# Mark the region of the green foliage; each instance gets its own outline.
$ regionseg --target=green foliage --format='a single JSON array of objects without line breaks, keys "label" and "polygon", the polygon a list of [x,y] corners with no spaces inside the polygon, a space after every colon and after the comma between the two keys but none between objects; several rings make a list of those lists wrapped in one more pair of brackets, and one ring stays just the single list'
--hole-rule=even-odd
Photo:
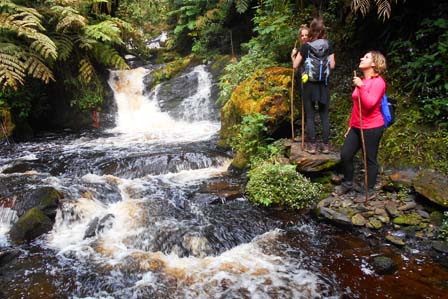
[{"label": "green foliage", "polygon": [[73,92],[73,98],[70,103],[71,106],[75,106],[82,110],[89,110],[96,109],[102,104],[103,98],[104,90],[101,83],[96,79],[93,81],[87,83],[86,81],[79,78],[77,79],[72,78],[65,80],[64,84],[66,88]]},{"label": "green foliage", "polygon": [[436,20],[424,19],[420,25],[420,29],[416,32],[415,37],[409,40],[396,40],[391,45],[390,60],[395,69],[392,73],[395,79],[405,83],[402,90],[409,90],[415,96],[414,100],[422,111],[423,115],[423,120],[427,123],[431,123],[440,124],[448,128],[448,70],[446,66],[448,63],[448,20],[440,18]]},{"label": "green foliage", "polygon": [[259,48],[275,58],[277,60],[289,61],[289,56],[292,46],[297,38],[297,27],[295,26],[293,21],[294,17],[292,13],[293,11],[288,1],[272,0],[265,1],[262,1],[256,10],[255,17],[253,18],[254,26],[254,31],[257,35],[244,46],[249,49],[255,47]]},{"label": "green foliage", "polygon": [[259,47],[256,44],[248,53],[241,58],[241,60],[235,63],[228,64],[225,68],[223,73],[219,79],[220,95],[218,99],[218,103],[225,104],[229,99],[234,89],[243,81],[249,78],[255,71],[271,67],[277,65],[277,64],[272,54],[266,53]]},{"label": "green foliage", "polygon": [[441,227],[440,227],[438,235],[439,238],[448,242],[448,211],[445,211]]},{"label": "green foliage", "polygon": [[246,187],[246,190],[249,200],[256,204],[268,206],[273,204],[277,204],[292,208],[303,208],[308,207],[314,203],[319,197],[322,191],[322,185],[311,183],[309,179],[297,172],[294,165],[279,165],[265,162],[250,170],[249,175],[249,181]]},{"label": "green foliage", "polygon": [[386,130],[381,142],[381,147],[379,153],[379,158],[388,165],[399,166],[409,165],[407,166],[425,167],[437,170],[448,175],[448,153],[446,149],[448,148],[448,131],[440,127],[439,128],[431,126],[426,123],[425,117],[421,110],[412,105],[406,106],[403,99],[399,98],[398,116],[395,124]]}]

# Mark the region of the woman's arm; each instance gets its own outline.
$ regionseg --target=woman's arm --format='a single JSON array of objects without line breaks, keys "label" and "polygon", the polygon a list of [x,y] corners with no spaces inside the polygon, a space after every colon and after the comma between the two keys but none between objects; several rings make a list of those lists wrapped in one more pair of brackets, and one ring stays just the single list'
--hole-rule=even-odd
[{"label": "woman's arm", "polygon": [[329,55],[330,61],[330,69],[334,69],[335,67],[336,62],[335,61],[335,57],[334,53]]},{"label": "woman's arm", "polygon": [[302,60],[302,56],[300,52],[298,52],[293,62],[293,68],[296,69],[298,68]]}]

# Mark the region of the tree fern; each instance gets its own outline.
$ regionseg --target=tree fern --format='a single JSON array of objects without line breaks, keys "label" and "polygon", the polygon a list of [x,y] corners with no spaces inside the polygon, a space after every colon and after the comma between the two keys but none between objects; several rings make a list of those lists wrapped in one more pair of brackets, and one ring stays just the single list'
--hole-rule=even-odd
[{"label": "tree fern", "polygon": [[74,43],[71,36],[70,35],[62,34],[56,34],[51,36],[54,41],[58,49],[58,59],[61,61],[66,61],[70,56],[72,52],[74,45]]},{"label": "tree fern", "polygon": [[391,3],[392,1],[396,3],[399,1],[397,0],[352,0],[352,4],[351,6],[353,11],[355,12],[359,11],[365,16],[370,10],[372,2],[374,2],[374,3],[377,8],[377,16],[383,18],[383,20],[390,18],[392,8],[391,7]]}]

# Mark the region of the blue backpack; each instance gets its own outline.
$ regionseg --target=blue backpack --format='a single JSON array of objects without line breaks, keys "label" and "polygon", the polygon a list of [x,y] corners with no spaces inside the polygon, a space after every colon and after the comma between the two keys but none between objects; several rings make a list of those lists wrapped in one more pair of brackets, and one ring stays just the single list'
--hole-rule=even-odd
[{"label": "blue backpack", "polygon": [[381,107],[381,111],[383,116],[384,122],[384,127],[388,127],[393,124],[395,120],[396,100],[388,97],[386,93],[384,93],[382,100]]}]

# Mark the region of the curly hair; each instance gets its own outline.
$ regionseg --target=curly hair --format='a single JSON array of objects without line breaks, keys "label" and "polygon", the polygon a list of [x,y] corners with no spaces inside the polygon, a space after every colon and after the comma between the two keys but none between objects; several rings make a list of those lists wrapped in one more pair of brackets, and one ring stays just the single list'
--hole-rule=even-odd
[{"label": "curly hair", "polygon": [[372,60],[374,64],[373,68],[376,73],[381,75],[385,73],[387,69],[387,65],[385,56],[380,52],[378,51],[369,51],[369,52],[372,56]]}]

